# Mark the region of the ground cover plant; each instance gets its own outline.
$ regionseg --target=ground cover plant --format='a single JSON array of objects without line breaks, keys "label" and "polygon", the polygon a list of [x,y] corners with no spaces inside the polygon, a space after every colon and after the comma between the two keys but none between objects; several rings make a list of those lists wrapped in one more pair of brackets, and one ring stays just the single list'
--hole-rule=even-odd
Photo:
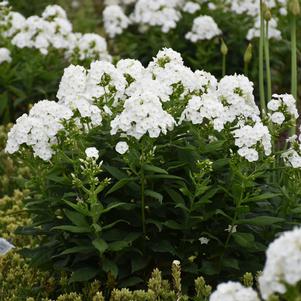
[{"label": "ground cover plant", "polygon": [[[103,11],[104,29],[112,40],[108,43],[96,33],[81,34],[74,32],[65,12],[60,6],[51,4],[32,16],[29,9],[27,18],[15,11],[5,2],[1,2],[1,63],[3,81],[12,80],[4,89],[3,121],[16,120],[0,129],[0,272],[0,300],[106,300],[110,301],[129,300],[268,301],[279,300],[296,301],[300,299],[301,261],[300,199],[301,137],[298,108],[298,17],[300,13],[300,1],[218,1],[214,2],[172,1],[138,1],[93,2],[95,11]],[[9,103],[17,85],[20,93],[24,90],[10,74],[15,65],[22,69],[35,60],[52,65],[59,70],[46,85],[42,79],[45,96],[41,100],[24,98],[24,104]],[[243,64],[231,59],[229,44],[224,31],[231,33],[241,55]],[[235,38],[239,29],[249,32],[243,34],[258,40],[252,49]],[[279,40],[285,31],[287,35],[286,47],[274,55],[272,37]],[[16,74],[36,88],[41,84],[26,72]],[[184,38],[183,45],[166,43],[177,48],[162,47],[161,40]],[[135,44],[141,37],[147,41],[135,53]],[[288,56],[290,64],[278,61],[282,56]],[[38,73],[34,62],[31,72],[40,77]],[[201,59],[210,47],[207,61]],[[51,73],[47,68],[44,73],[48,79]],[[230,31],[226,25],[238,28]],[[276,69],[283,63],[284,69]],[[255,76],[256,84],[250,79]]]}]

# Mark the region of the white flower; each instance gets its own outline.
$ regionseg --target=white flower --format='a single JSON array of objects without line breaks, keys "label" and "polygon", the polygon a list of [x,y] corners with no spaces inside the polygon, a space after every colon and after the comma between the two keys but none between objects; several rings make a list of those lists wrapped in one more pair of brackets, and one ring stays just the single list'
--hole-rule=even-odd
[{"label": "white flower", "polygon": [[236,233],[237,231],[237,225],[233,225],[232,227],[232,225],[228,225],[228,227],[224,230],[227,232],[232,233]]},{"label": "white flower", "polygon": [[180,264],[181,264],[179,260],[173,260],[172,264],[176,266],[180,266]]},{"label": "white flower", "polygon": [[199,240],[201,244],[208,244],[210,240],[211,239],[209,239],[206,237],[200,237]]},{"label": "white flower", "polygon": [[117,35],[121,34],[129,25],[130,24],[130,20],[124,13],[122,9],[119,5],[110,5],[105,8],[103,12],[104,26],[106,33],[112,38],[113,38]]},{"label": "white flower", "polygon": [[301,228],[297,228],[291,231],[285,232],[273,242],[269,246],[266,252],[266,263],[262,274],[259,278],[259,284],[262,297],[266,300],[274,293],[278,293],[282,294],[286,292],[286,284],[288,285],[295,286],[301,279]]},{"label": "white flower", "polygon": [[178,21],[180,20],[181,16],[180,12],[178,11],[178,7],[181,1],[177,0],[137,0],[133,14],[131,16],[132,21],[141,25],[153,26],[157,26],[161,27],[161,31],[165,33],[176,27]]},{"label": "white flower", "polygon": [[[278,30],[277,25],[278,27],[277,20],[273,18],[269,21],[268,25],[269,29],[268,34],[270,39],[280,40],[281,38],[281,32]],[[255,22],[254,27],[250,29],[249,30],[247,34],[247,39],[250,40],[260,37],[260,18],[258,17]]]},{"label": "white flower", "polygon": [[92,158],[96,160],[99,158],[99,151],[94,147],[90,147],[85,150],[85,155],[86,153],[87,158]]},{"label": "white flower", "polygon": [[221,31],[214,20],[211,16],[199,16],[193,20],[193,25],[191,31],[189,32],[185,35],[186,39],[187,39],[194,43],[203,40],[210,40],[215,37],[221,34],[222,33]]},{"label": "white flower", "polygon": [[292,95],[288,94],[283,94],[279,95],[277,94],[273,94],[272,99],[267,105],[267,108],[272,112],[269,112],[269,118],[272,122],[276,124],[281,125],[286,121],[290,121],[292,119],[297,119],[299,116],[296,104],[296,100],[295,99]]},{"label": "white flower", "polygon": [[14,246],[5,239],[4,238],[0,238],[0,255],[4,255],[9,252],[13,247],[14,249]]},{"label": "white flower", "polygon": [[124,154],[128,151],[129,147],[127,143],[123,141],[121,141],[117,143],[115,147],[115,150],[120,154]]},{"label": "white flower", "polygon": [[35,104],[30,111],[28,115],[24,114],[19,118],[17,119],[16,123],[12,128],[8,134],[8,139],[5,151],[11,154],[17,152],[21,145],[25,144],[33,149],[35,155],[46,161],[50,160],[54,152],[52,148],[57,142],[56,134],[64,128],[62,122],[64,120],[68,120],[72,117],[73,113],[69,108],[61,104],[52,101],[44,100]]},{"label": "white flower", "polygon": [[158,97],[147,92],[140,95],[134,95],[127,99],[124,104],[124,109],[122,113],[116,116],[116,117],[111,123],[111,134],[114,135],[119,131],[125,133],[129,136],[134,136],[137,140],[147,133],[152,138],[158,137],[161,133],[166,134],[168,130],[172,130],[175,124],[174,118],[169,114],[163,110],[162,105]]},{"label": "white flower", "polygon": [[247,288],[243,286],[239,283],[228,281],[230,282],[219,284],[216,291],[211,294],[209,301],[260,301],[260,300],[256,292],[251,288]]},{"label": "white flower", "polygon": [[0,48],[0,64],[5,63],[3,62],[7,62],[10,63],[12,60],[10,50],[6,48]]},{"label": "white flower", "polygon": [[279,112],[274,112],[270,117],[270,118],[272,122],[277,124],[280,125],[285,121],[285,117],[283,113]]},{"label": "white flower", "polygon": [[201,7],[200,4],[190,1],[189,1],[187,2],[186,2],[183,8],[183,11],[188,13],[193,14],[199,10],[200,10]]}]

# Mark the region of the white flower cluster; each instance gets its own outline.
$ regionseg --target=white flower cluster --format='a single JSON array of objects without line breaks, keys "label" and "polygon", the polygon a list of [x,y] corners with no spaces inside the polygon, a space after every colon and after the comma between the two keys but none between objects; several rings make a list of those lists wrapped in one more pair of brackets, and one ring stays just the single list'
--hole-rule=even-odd
[{"label": "white flower cluster", "polygon": [[289,147],[281,156],[284,161],[285,165],[290,167],[298,169],[301,168],[301,135],[297,136],[298,135],[293,135],[287,139],[288,144],[289,142]]},{"label": "white flower cluster", "polygon": [[88,58],[109,60],[112,58],[108,55],[107,46],[105,39],[98,35],[94,34],[86,34],[74,33],[72,30],[72,25],[68,19],[65,10],[57,5],[50,5],[46,7],[41,16],[30,16],[28,19],[19,13],[10,10],[6,13],[0,9],[0,28],[3,28],[2,33],[3,36],[10,39],[11,43],[18,48],[32,48],[37,49],[46,56],[51,48],[64,50],[67,58],[75,56],[80,60],[84,60]]},{"label": "white flower cluster", "polygon": [[251,288],[247,288],[243,286],[239,283],[230,281],[230,282],[219,284],[216,291],[211,294],[209,301],[260,301],[260,300],[256,292]]},{"label": "white flower cluster", "polygon": [[152,26],[157,26],[161,27],[162,32],[167,32],[171,29],[176,27],[177,23],[181,19],[181,14],[178,9],[178,6],[183,2],[180,0],[138,0],[135,6],[134,12],[131,16],[132,21],[141,25]]},{"label": "white flower cluster", "polygon": [[299,116],[296,105],[296,101],[293,95],[288,94],[284,94],[278,95],[279,94],[275,94],[272,96],[272,100],[268,101],[267,107],[269,111],[268,115],[271,122],[276,124],[280,126],[284,123],[282,122],[293,120],[298,118]]},{"label": "white flower cluster", "polygon": [[169,114],[163,110],[162,105],[158,97],[150,93],[144,92],[146,93],[134,95],[127,99],[124,104],[124,111],[111,122],[111,134],[114,135],[119,131],[125,133],[129,136],[139,139],[147,133],[153,138],[158,137],[161,133],[166,134],[168,130],[172,130],[175,124],[174,118]]},{"label": "white flower cluster", "polygon": [[201,9],[201,7],[199,3],[191,2],[193,1],[189,1],[187,2],[186,2],[183,8],[183,12],[186,12],[190,14],[194,14],[195,13]]},{"label": "white flower cluster", "polygon": [[110,38],[114,38],[117,35],[121,34],[130,24],[130,20],[125,14],[121,6],[117,5],[110,5],[105,8],[103,12],[104,26],[105,30],[109,36]]},{"label": "white flower cluster", "polygon": [[263,298],[266,300],[274,293],[278,293],[282,294],[286,292],[286,285],[295,286],[301,279],[301,228],[297,228],[288,232],[284,232],[280,237],[270,244],[266,252],[266,263],[262,274],[259,279],[260,290]]},{"label": "white flower cluster", "polygon": [[258,161],[258,153],[257,149],[258,145],[262,146],[264,150],[265,155],[270,155],[272,146],[271,143],[271,136],[267,127],[260,122],[256,122],[254,126],[246,125],[238,129],[233,131],[234,136],[235,140],[235,145],[239,147],[238,154],[246,159],[250,162]]},{"label": "white flower cluster", "polygon": [[[150,27],[158,26],[162,32],[166,33],[175,28],[182,17],[183,13],[194,14],[202,9],[200,3],[192,1],[178,0],[129,0],[125,1],[115,0],[106,1],[106,6],[103,12],[104,27],[108,35],[112,38],[120,34],[131,24],[138,25],[140,31],[145,32]],[[195,42],[199,40],[210,39],[222,33],[211,16],[200,16],[194,20],[192,27],[191,32],[187,33],[186,38]],[[133,4],[133,10],[127,15],[124,13],[126,12],[129,4]]]},{"label": "white flower cluster", "polygon": [[[227,0],[228,5],[230,6],[230,10],[236,13],[237,14],[247,14],[247,15],[255,17],[259,15],[260,11],[260,0]],[[287,1],[285,0],[265,0],[266,5],[271,9],[275,9],[276,8],[278,9],[280,14],[282,15],[286,15],[287,13]]]},{"label": "white flower cluster", "polygon": [[94,147],[90,147],[86,149],[85,152],[87,158],[91,158],[97,160],[99,157],[99,151]]},{"label": "white flower cluster", "polygon": [[43,100],[33,106],[29,114],[23,114],[17,121],[8,134],[8,139],[5,151],[11,154],[19,150],[20,146],[24,144],[32,147],[35,156],[37,156],[46,161],[52,157],[53,153],[52,145],[56,144],[57,140],[56,136],[59,131],[63,129],[62,120],[69,120],[73,114],[71,110],[63,105],[57,103],[53,101]]},{"label": "white flower cluster", "polygon": [[[267,128],[261,122],[259,115],[259,110],[254,101],[253,84],[243,75],[226,76],[218,82],[214,76],[207,72],[198,70],[194,72],[184,65],[181,55],[171,49],[162,49],[146,68],[138,61],[130,59],[120,60],[116,65],[103,61],[96,61],[91,64],[89,69],[79,66],[72,65],[65,69],[57,94],[58,103],[53,103],[62,109],[63,116],[58,114],[56,119],[52,121],[54,109],[50,109],[52,102],[42,105],[36,104],[29,114],[20,118],[10,134],[7,149],[11,153],[17,151],[20,145],[24,143],[33,147],[36,154],[41,154],[36,148],[45,145],[49,153],[38,155],[42,158],[49,159],[52,153],[51,146],[56,143],[55,135],[62,127],[61,120],[72,118],[79,129],[85,133],[91,128],[102,125],[103,116],[111,124],[111,135],[120,134],[122,140],[134,138],[140,140],[144,135],[154,138],[173,130],[174,127],[179,126],[184,122],[190,122],[194,124],[210,126],[215,131],[232,135],[235,145],[239,148],[238,154],[251,162],[258,160],[260,151],[269,156],[271,147],[271,138]],[[39,115],[42,119],[42,131],[44,136],[33,142],[26,137],[38,126],[31,126],[31,119]],[[123,155],[128,149],[127,142],[123,141],[116,145],[116,151]],[[53,136],[44,133],[49,121],[49,128],[56,126]],[[46,108],[48,113],[43,113],[42,108]],[[37,114],[37,106],[42,113]],[[30,126],[24,126],[29,121]]]},{"label": "white flower cluster", "polygon": [[5,62],[11,63],[10,62],[12,61],[11,54],[10,50],[6,48],[0,48],[0,64],[4,63]]},{"label": "white flower cluster", "polygon": [[[268,35],[269,39],[281,40],[281,33],[277,27],[278,25],[277,19],[273,18],[269,21],[268,26]],[[247,39],[250,40],[254,39],[255,38],[259,38],[260,36],[260,19],[258,16],[255,21],[254,27],[250,29],[249,30],[247,34]]]},{"label": "white flower cluster", "polygon": [[196,42],[204,40],[209,40],[221,34],[222,33],[221,31],[214,20],[211,16],[199,16],[193,20],[193,23],[191,31],[187,33],[185,37],[189,40],[195,43]]}]

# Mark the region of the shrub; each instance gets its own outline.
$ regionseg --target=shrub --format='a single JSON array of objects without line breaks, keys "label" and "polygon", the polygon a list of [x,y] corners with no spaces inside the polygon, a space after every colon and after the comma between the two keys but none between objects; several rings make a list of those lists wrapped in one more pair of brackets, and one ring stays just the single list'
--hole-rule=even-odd
[{"label": "shrub", "polygon": [[[6,151],[13,153],[21,149],[23,163],[31,167],[32,176],[28,186],[32,193],[27,207],[34,224],[24,229],[25,233],[39,234],[43,239],[37,248],[25,251],[35,265],[72,272],[70,283],[98,278],[105,282],[112,278],[121,286],[138,287],[156,266],[165,273],[168,269],[167,263],[176,258],[181,261],[185,278],[183,291],[200,272],[213,282],[227,277],[236,279],[247,271],[255,272],[260,269],[266,245],[280,229],[289,228],[292,222],[298,222],[300,188],[296,178],[299,174],[288,159],[285,166],[281,158],[282,148],[275,145],[281,133],[295,125],[294,100],[290,97],[290,105],[277,108],[286,116],[281,128],[268,116],[262,119],[254,100],[252,83],[243,75],[227,76],[218,82],[210,73],[193,71],[183,65],[181,56],[170,49],[164,49],[145,69],[138,61],[122,60],[116,66],[105,62],[93,62],[89,70],[79,66],[71,66],[66,69],[57,94],[59,102],[43,101],[35,105],[29,114],[20,118],[10,132]],[[286,96],[277,96],[285,102]],[[294,158],[300,156],[297,151]]]}]

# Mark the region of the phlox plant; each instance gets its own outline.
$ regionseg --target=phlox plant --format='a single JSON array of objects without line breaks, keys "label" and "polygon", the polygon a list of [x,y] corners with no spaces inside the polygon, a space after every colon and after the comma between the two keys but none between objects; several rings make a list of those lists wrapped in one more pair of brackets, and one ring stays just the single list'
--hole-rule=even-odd
[{"label": "phlox plant", "polygon": [[[253,82],[257,83],[258,77],[258,51],[260,31],[259,16],[259,1],[236,1],[221,0],[211,1],[186,1],[182,0],[168,1],[148,1],[144,0],[132,1],[111,1],[107,0],[103,13],[103,23],[108,39],[113,41],[111,51],[118,56],[136,58],[146,65],[162,47],[170,47],[181,53],[186,64],[194,70],[204,68],[218,77],[226,74],[240,73],[245,72]],[[284,74],[290,73],[288,58],[290,54],[290,21],[292,16],[287,9],[287,1],[265,1],[272,19],[269,23],[270,52],[274,91],[283,93],[289,89],[290,84]],[[249,44],[253,46],[252,57],[245,61],[244,56]],[[209,16],[214,22],[204,21]],[[227,47],[226,51],[221,49],[223,44]],[[297,19],[297,25],[301,21]]]},{"label": "phlox plant", "polygon": [[281,135],[295,125],[297,115],[295,98],[290,95],[275,95],[273,102],[268,104],[269,112],[262,118],[254,99],[253,84],[245,75],[224,76],[219,82],[212,74],[199,70],[193,71],[184,65],[181,55],[171,49],[162,49],[146,68],[138,61],[130,59],[121,60],[115,65],[102,61],[93,62],[89,69],[72,65],[65,69],[57,94],[58,101],[43,100],[33,106],[29,113],[21,116],[9,133],[5,151],[16,155],[22,163],[30,168],[29,188],[31,193],[26,205],[33,224],[18,231],[24,234],[39,235],[42,241],[37,247],[23,250],[23,254],[29,256],[33,265],[62,270],[71,273],[70,284],[97,278],[103,281],[114,281],[118,286],[139,287],[156,266],[166,274],[173,259],[180,260],[185,278],[184,291],[195,276],[201,274],[213,282],[240,277],[246,271],[256,272],[261,268],[263,255],[267,245],[279,231],[299,222],[300,202],[300,144],[297,136],[290,137],[287,148],[277,144]]},{"label": "phlox plant", "polygon": [[107,45],[105,39],[97,34],[91,33],[83,34],[73,31],[71,22],[68,19],[65,10],[61,7],[57,5],[50,5],[44,8],[39,17],[35,15],[26,17],[11,8],[6,1],[1,1],[0,6],[0,111],[1,124],[13,121],[23,113],[27,111],[32,104],[42,98],[54,98],[59,80],[62,75],[63,68],[68,66],[71,63],[80,63],[83,65],[89,65],[91,61],[96,59],[111,60],[111,56],[107,53]]}]

